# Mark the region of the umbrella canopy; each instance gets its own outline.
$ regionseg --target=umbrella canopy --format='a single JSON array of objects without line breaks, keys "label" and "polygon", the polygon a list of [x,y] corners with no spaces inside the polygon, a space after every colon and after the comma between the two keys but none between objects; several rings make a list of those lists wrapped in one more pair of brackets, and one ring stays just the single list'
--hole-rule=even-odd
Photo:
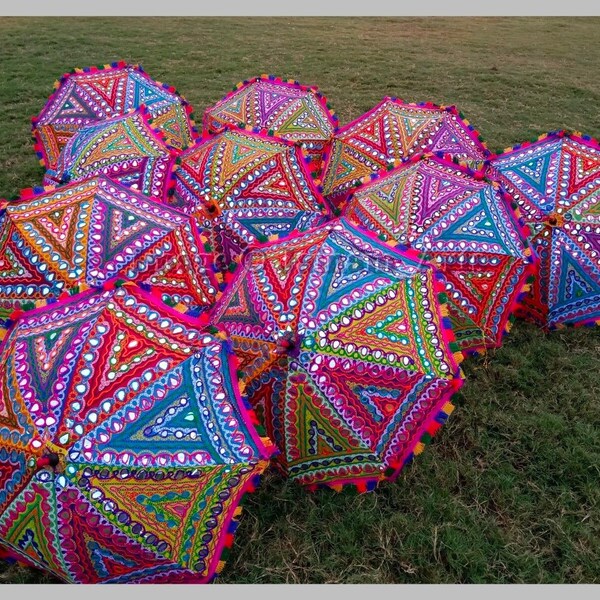
[{"label": "umbrella canopy", "polygon": [[326,99],[319,91],[317,87],[309,87],[292,80],[285,81],[270,75],[263,75],[239,83],[233,90],[217,103],[206,110],[203,119],[205,132],[212,134],[218,133],[229,125],[252,129],[257,128],[279,138],[300,143],[310,159],[311,172],[319,173],[323,154],[337,128],[337,119]]},{"label": "umbrella canopy", "polygon": [[80,129],[67,143],[61,152],[57,164],[56,170],[47,170],[44,181],[44,185],[53,185],[76,181],[102,174],[157,200],[163,200],[166,192],[166,184],[172,162],[178,153],[167,147],[163,135],[152,123],[151,115],[145,107],[141,108],[126,115],[114,117]]},{"label": "umbrella canopy", "polygon": [[196,321],[172,310],[130,283],[118,288],[89,291],[23,316],[4,340],[0,353],[3,366],[0,376],[0,543],[19,559],[50,572],[67,582],[93,583],[205,582],[222,568],[222,550],[231,543],[242,496],[255,485],[274,449],[268,440],[260,438],[251,422],[256,419],[246,408],[240,395],[230,354],[223,341],[198,329]]},{"label": "umbrella canopy", "polygon": [[184,150],[198,138],[198,132],[191,118],[192,109],[188,102],[178,94],[175,88],[155,81],[144,72],[141,66],[119,62],[101,67],[89,67],[74,70],[63,75],[55,84],[55,90],[38,116],[32,119],[32,130],[36,151],[41,163],[47,169],[56,170],[60,152],[66,144],[81,128],[115,116],[122,115],[145,104],[155,120],[155,125],[164,133],[167,144],[178,150]]},{"label": "umbrella canopy", "polygon": [[539,264],[531,294],[526,297],[521,315],[545,326],[578,325],[600,323],[600,144],[588,136],[560,131],[544,135],[532,143],[524,143],[506,151],[491,161],[491,172],[502,184],[518,204],[528,228],[530,241],[540,258]]},{"label": "umbrella canopy", "polygon": [[196,215],[202,223],[215,255],[216,266],[219,271],[226,271],[234,266],[248,246],[258,241],[262,242],[316,226],[324,222],[331,215],[307,172],[300,150],[292,143],[242,131],[228,130],[204,141],[181,155],[171,177],[169,202],[187,212]]},{"label": "umbrella canopy", "polygon": [[103,285],[105,281],[118,276],[152,286],[153,292],[172,305],[182,304],[182,309],[193,309],[200,313],[216,300],[217,284],[212,273],[212,258],[204,253],[203,240],[193,218],[161,203],[152,200],[103,176],[98,176],[56,188],[50,188],[37,195],[15,202],[5,203],[5,214],[0,227],[0,316],[6,317],[14,310],[30,308],[54,300],[64,292],[72,293]]},{"label": "umbrella canopy", "polygon": [[452,408],[449,398],[463,384],[457,363],[463,358],[455,346],[438,293],[437,270],[419,260],[416,255],[398,251],[340,218],[303,234],[253,249],[248,255],[213,312],[215,323],[229,331],[239,362],[249,400],[262,418],[268,433],[280,449],[279,464],[290,477],[311,488],[324,484],[338,489],[343,484],[355,484],[361,492],[372,487],[385,476],[394,478],[444,421]]},{"label": "umbrella canopy", "polygon": [[481,167],[490,153],[478,134],[454,106],[439,106],[430,103],[412,104],[393,98],[387,97],[367,113],[337,130],[324,161],[322,180],[323,193],[335,204],[340,204],[356,185],[360,185],[362,178],[384,169],[392,162],[424,152],[447,154],[475,168]]},{"label": "umbrella canopy", "polygon": [[394,169],[375,178],[366,178],[364,185],[351,196],[344,213],[347,217],[386,239],[408,245],[418,251],[423,259],[433,261],[446,276],[450,315],[457,340],[462,350],[471,352],[499,346],[504,332],[509,328],[518,305],[530,285],[533,271],[533,257],[515,209],[497,184],[483,178],[482,173],[473,171],[441,158],[421,155],[397,165]]}]

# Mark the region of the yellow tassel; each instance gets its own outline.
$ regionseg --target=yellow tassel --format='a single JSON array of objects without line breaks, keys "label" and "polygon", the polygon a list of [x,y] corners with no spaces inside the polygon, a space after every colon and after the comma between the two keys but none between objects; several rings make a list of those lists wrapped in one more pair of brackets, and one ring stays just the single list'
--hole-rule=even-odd
[{"label": "yellow tassel", "polygon": [[221,574],[225,567],[225,561],[219,561],[219,562],[216,568],[216,573]]},{"label": "yellow tassel", "polygon": [[58,89],[60,87],[60,83],[57,79],[54,83],[53,87],[54,89]]},{"label": "yellow tassel", "polygon": [[415,447],[413,451],[414,454],[417,455],[421,454],[424,450],[426,445],[421,442],[418,442]]},{"label": "yellow tassel", "polygon": [[1,329],[0,332],[0,343],[5,338],[8,332],[7,330]]},{"label": "yellow tassel", "polygon": [[267,239],[268,239],[269,242],[273,242],[278,240],[279,238],[280,237],[276,234],[271,234],[273,235],[269,235]]},{"label": "yellow tassel", "polygon": [[466,126],[470,125],[470,122],[468,120],[464,119],[464,121],[463,121],[465,125],[468,125]]},{"label": "yellow tassel", "polygon": [[464,354],[461,352],[455,352],[454,354],[453,352],[453,357],[457,365],[460,365],[464,360]]},{"label": "yellow tassel", "polygon": [[454,412],[455,406],[451,403],[453,402],[447,401],[442,408],[443,412],[444,412],[448,415],[452,414],[453,410]]},{"label": "yellow tassel", "polygon": [[448,317],[449,315],[449,311],[448,306],[445,302],[444,304],[441,304],[440,307],[441,313],[443,317]]},{"label": "yellow tassel", "polygon": [[329,484],[329,487],[335,491],[337,492],[341,492],[343,488],[343,485],[341,484]]},{"label": "yellow tassel", "polygon": [[239,518],[243,511],[243,507],[239,506],[234,510],[233,516],[234,520],[236,518]]},{"label": "yellow tassel", "polygon": [[184,313],[188,310],[188,306],[183,303],[179,302],[173,307],[177,312]]},{"label": "yellow tassel", "polygon": [[[266,448],[269,448],[274,446],[275,445],[269,437],[260,437],[261,441]],[[266,461],[262,461],[259,463],[259,467],[263,470],[268,466],[269,462],[268,460]]]}]

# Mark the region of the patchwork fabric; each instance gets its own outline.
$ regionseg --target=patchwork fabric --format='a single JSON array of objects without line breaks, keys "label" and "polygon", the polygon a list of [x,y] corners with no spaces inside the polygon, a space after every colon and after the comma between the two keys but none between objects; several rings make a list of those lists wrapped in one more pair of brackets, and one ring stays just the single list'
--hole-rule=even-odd
[{"label": "patchwork fabric", "polygon": [[447,155],[474,168],[481,168],[490,153],[477,133],[454,106],[438,106],[431,103],[412,104],[393,98],[387,97],[370,111],[337,131],[324,161],[322,187],[324,195],[337,206],[344,201],[353,188],[361,184],[361,179],[384,169],[396,160],[404,159],[425,152]]},{"label": "patchwork fabric", "polygon": [[337,127],[337,119],[326,99],[315,87],[309,87],[292,80],[284,81],[273,76],[262,75],[239,84],[221,100],[206,110],[204,116],[204,132],[211,134],[218,133],[230,125],[247,129],[258,129],[282,139],[300,143],[310,161],[311,172],[317,174],[321,171],[323,153],[327,148]]},{"label": "patchwork fabric", "polygon": [[418,156],[378,177],[366,179],[364,185],[349,199],[344,215],[385,239],[408,245],[417,251],[424,260],[432,261],[445,274],[450,316],[457,341],[463,351],[471,352],[499,346],[504,332],[510,327],[514,313],[531,282],[533,257],[514,208],[500,189],[481,175],[443,159],[429,156]]},{"label": "patchwork fabric", "polygon": [[518,205],[528,228],[529,239],[540,258],[532,291],[526,298],[521,315],[543,326],[552,328],[564,325],[579,325],[600,323],[600,144],[587,136],[561,131],[541,136],[537,141],[519,145],[492,159],[489,173],[498,179]]},{"label": "patchwork fabric", "polygon": [[36,151],[42,165],[51,172],[57,170],[59,154],[70,139],[82,128],[115,116],[123,115],[143,105],[147,107],[154,120],[154,125],[163,133],[168,146],[180,151],[193,144],[199,135],[192,119],[192,107],[173,87],[155,81],[145,73],[141,66],[119,62],[101,67],[89,67],[74,70],[63,75],[55,84],[55,90],[38,116],[32,119],[32,130]]},{"label": "patchwork fabric", "polygon": [[216,299],[217,284],[212,273],[212,258],[204,252],[204,241],[193,218],[161,203],[152,200],[103,176],[99,176],[56,188],[51,188],[17,202],[5,203],[5,214],[0,227],[0,318],[6,318],[15,310],[32,308],[57,299],[64,292],[72,293],[103,285],[107,281],[118,276],[149,286],[164,301],[183,310],[202,312],[211,306]]},{"label": "patchwork fabric", "polygon": [[393,478],[438,428],[452,409],[449,398],[463,383],[458,363],[463,357],[455,345],[438,293],[438,271],[419,260],[417,256],[391,248],[341,218],[303,234],[251,250],[214,311],[214,320],[230,334],[249,399],[281,452],[276,459],[290,477],[312,488],[324,483],[337,489],[344,484],[355,484],[361,492],[370,489],[384,477]]},{"label": "patchwork fabric", "polygon": [[156,200],[164,200],[170,168],[177,153],[167,147],[162,133],[152,125],[150,114],[145,107],[126,115],[114,117],[83,128],[67,142],[60,154],[56,169],[47,171],[44,181],[45,185],[63,184],[72,181],[79,181],[97,175],[105,175]]},{"label": "patchwork fabric", "polygon": [[169,195],[169,203],[198,218],[214,252],[217,271],[225,272],[234,267],[248,247],[256,242],[265,242],[320,225],[331,215],[307,172],[299,149],[291,143],[241,131],[225,131],[184,152],[177,160],[177,165],[172,174]]},{"label": "patchwork fabric", "polygon": [[266,438],[260,438],[252,423],[257,419],[246,407],[238,389],[233,360],[225,342],[199,328],[195,319],[178,314],[129,282],[122,287],[86,292],[23,316],[0,347],[3,368],[0,377],[0,542],[13,556],[69,582],[92,583],[208,582],[222,567],[223,549],[230,545],[240,511],[239,504],[245,492],[254,488],[274,448]]}]

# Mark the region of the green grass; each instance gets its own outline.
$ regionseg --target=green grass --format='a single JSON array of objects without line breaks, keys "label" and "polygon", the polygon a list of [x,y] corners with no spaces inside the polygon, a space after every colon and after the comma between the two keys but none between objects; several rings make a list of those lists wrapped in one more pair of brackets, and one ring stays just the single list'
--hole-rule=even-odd
[{"label": "green grass", "polygon": [[[571,330],[545,335],[530,325],[518,322],[500,350],[464,364],[468,382],[455,400],[458,408],[434,441],[395,482],[367,495],[321,491],[312,495],[272,473],[266,476],[259,490],[249,497],[225,572],[219,581],[227,583],[459,583],[599,583],[600,579],[600,329]],[[30,145],[29,118],[41,109],[56,77],[73,67],[123,60],[140,62],[153,77],[177,87],[195,107],[197,116],[240,80],[265,72],[319,86],[345,123],[371,107],[387,94],[410,100],[457,104],[495,151],[555,128],[572,128],[600,137],[598,69],[600,62],[600,20],[596,18],[312,19],[0,19],[0,196],[15,195],[20,188],[40,184],[42,173]],[[52,582],[33,571],[0,563],[0,582]]]}]

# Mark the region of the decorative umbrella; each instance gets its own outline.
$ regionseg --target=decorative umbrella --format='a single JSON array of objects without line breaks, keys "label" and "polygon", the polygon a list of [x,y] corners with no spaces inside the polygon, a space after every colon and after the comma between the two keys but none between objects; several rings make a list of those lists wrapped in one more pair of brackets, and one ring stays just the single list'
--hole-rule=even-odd
[{"label": "decorative umbrella", "polygon": [[231,543],[242,496],[253,488],[274,449],[268,440],[259,437],[240,395],[227,344],[198,328],[194,319],[179,314],[129,283],[119,288],[90,291],[25,315],[16,324],[0,349],[3,368],[0,374],[0,542],[18,559],[43,569],[70,583],[119,583],[206,582],[222,569],[223,551]]},{"label": "decorative umbrella", "polygon": [[44,181],[45,185],[63,184],[72,181],[77,181],[100,174],[106,175],[128,187],[131,187],[154,199],[163,200],[166,192],[166,186],[172,162],[179,153],[167,147],[163,134],[153,126],[151,116],[147,109],[143,107],[126,115],[114,117],[80,129],[77,134],[70,139],[62,150],[58,160],[56,170],[47,170]]},{"label": "decorative umbrella", "polygon": [[311,172],[318,174],[321,168],[322,156],[337,128],[337,118],[324,96],[319,92],[317,87],[309,87],[292,80],[284,81],[271,75],[262,75],[240,83],[220,101],[206,110],[204,116],[204,131],[211,134],[218,133],[230,125],[248,129],[260,129],[279,138],[300,143],[310,160]]},{"label": "decorative umbrella", "polygon": [[518,214],[498,185],[484,178],[482,174],[441,158],[421,155],[412,158],[378,177],[365,178],[364,185],[349,198],[345,213],[348,218],[381,236],[410,246],[416,250],[424,260],[431,260],[442,270],[446,278],[450,317],[457,340],[463,351],[473,352],[500,345],[503,333],[508,330],[514,318],[513,314],[531,284],[533,260]]},{"label": "decorative umbrella", "polygon": [[203,241],[193,218],[168,206],[154,201],[103,176],[99,176],[56,188],[51,188],[17,202],[5,203],[5,215],[0,227],[0,311],[5,318],[14,310],[33,308],[54,300],[65,292],[71,293],[103,285],[105,281],[118,276],[152,286],[152,290],[168,303],[201,312],[212,305],[216,298],[217,284],[212,273],[211,258],[203,252]]},{"label": "decorative umbrella", "polygon": [[531,294],[526,297],[521,315],[549,328],[564,325],[600,324],[600,144],[588,136],[559,131],[544,135],[532,143],[525,143],[506,150],[504,154],[495,156],[491,162],[491,174],[498,179],[517,203],[528,227],[529,239],[540,258],[537,274]]},{"label": "decorative umbrella", "polygon": [[387,97],[370,111],[338,130],[324,159],[322,182],[323,194],[336,204],[342,203],[353,188],[360,184],[362,178],[386,168],[392,162],[424,152],[447,154],[474,168],[480,168],[490,153],[479,135],[454,106],[440,106],[430,103],[411,104],[395,98]]},{"label": "decorative umbrella", "polygon": [[82,128],[114,116],[122,115],[143,105],[148,108],[157,127],[163,131],[167,144],[177,150],[183,150],[193,143],[199,136],[192,119],[192,107],[173,87],[155,81],[144,72],[141,66],[128,64],[124,62],[117,62],[110,65],[77,69],[63,75],[55,84],[55,90],[38,116],[32,119],[32,131],[36,150],[41,163],[46,169],[56,170],[60,152],[69,140]]},{"label": "decorative umbrella", "polygon": [[196,215],[203,225],[214,252],[217,269],[222,272],[234,267],[247,247],[257,241],[262,242],[319,225],[329,217],[329,212],[306,170],[300,150],[290,142],[230,129],[208,139],[180,155],[171,177],[169,202],[188,213]]},{"label": "decorative umbrella", "polygon": [[345,484],[355,484],[360,492],[371,488],[385,476],[393,479],[445,420],[452,408],[449,398],[463,383],[457,363],[463,358],[453,341],[453,336],[438,297],[438,271],[418,259],[417,255],[392,248],[340,218],[310,231],[279,242],[266,244],[250,251],[213,312],[214,322],[228,331],[239,359],[248,398],[263,420],[268,434],[280,449],[279,464],[289,476],[312,489],[322,484],[338,489]]}]

